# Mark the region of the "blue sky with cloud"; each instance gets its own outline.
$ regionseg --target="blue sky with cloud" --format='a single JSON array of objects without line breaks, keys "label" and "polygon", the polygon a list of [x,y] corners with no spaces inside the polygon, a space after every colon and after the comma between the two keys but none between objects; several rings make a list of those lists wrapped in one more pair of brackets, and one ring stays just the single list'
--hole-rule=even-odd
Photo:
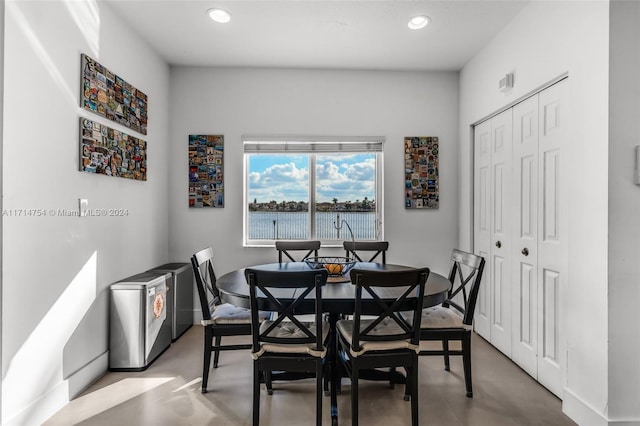
[{"label": "blue sky with cloud", "polygon": [[[308,201],[309,169],[309,161],[307,155],[276,155],[254,154],[249,156],[249,184],[248,198],[251,202],[255,199],[259,202],[268,202],[272,200],[280,201]],[[362,200],[366,197],[370,200],[375,199],[375,154],[337,154],[333,155],[316,155],[316,171],[317,202],[330,202],[336,197],[340,202]]]}]

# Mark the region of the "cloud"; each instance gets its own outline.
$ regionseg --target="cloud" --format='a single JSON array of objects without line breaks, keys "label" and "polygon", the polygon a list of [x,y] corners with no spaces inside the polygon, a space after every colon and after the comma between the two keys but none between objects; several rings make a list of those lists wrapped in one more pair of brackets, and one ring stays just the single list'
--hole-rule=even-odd
[{"label": "cloud", "polygon": [[258,172],[251,172],[249,175],[249,199],[257,198],[260,202],[266,202],[272,200],[280,201],[287,200],[303,201],[308,199],[308,168],[298,168],[293,162],[285,163],[275,164],[265,169],[262,173]]},{"label": "cloud", "polygon": [[[324,202],[331,201],[334,197],[341,201],[350,201],[363,200],[365,196],[370,200],[375,199],[376,161],[373,154],[369,155],[357,154],[359,155],[322,155],[317,157],[316,176],[317,202]],[[249,172],[249,200],[256,199],[260,202],[267,202],[271,200],[282,201],[307,201],[309,174],[307,168],[297,166],[291,162],[270,165],[262,172]]]},{"label": "cloud", "polygon": [[374,158],[368,158],[363,161],[353,163],[343,162],[338,165],[331,161],[324,162],[317,165],[317,197],[319,202],[330,201],[335,197],[340,201],[350,201],[361,200],[365,197],[371,199],[375,199],[375,170],[376,162]]}]

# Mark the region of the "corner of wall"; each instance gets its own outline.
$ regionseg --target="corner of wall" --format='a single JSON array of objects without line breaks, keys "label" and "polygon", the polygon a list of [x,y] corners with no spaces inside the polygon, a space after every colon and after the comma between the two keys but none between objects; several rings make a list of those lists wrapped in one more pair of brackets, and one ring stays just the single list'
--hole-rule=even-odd
[{"label": "corner of wall", "polygon": [[565,387],[563,390],[562,411],[574,421],[580,425],[603,426],[609,425],[607,419],[600,414],[583,400],[576,395],[569,389]]},{"label": "corner of wall", "polygon": [[[5,21],[5,0],[0,0],[0,87],[0,210],[3,210],[3,201],[4,197],[3,186],[3,124],[4,111],[3,107],[4,103],[4,55]],[[3,231],[3,221],[0,219],[0,271],[2,271],[3,259],[2,251]],[[0,318],[2,318],[3,292],[2,274],[0,272]],[[0,325],[0,365],[3,365],[3,346],[2,348],[3,334],[2,328]],[[0,380],[0,421],[2,418],[2,385]]]}]

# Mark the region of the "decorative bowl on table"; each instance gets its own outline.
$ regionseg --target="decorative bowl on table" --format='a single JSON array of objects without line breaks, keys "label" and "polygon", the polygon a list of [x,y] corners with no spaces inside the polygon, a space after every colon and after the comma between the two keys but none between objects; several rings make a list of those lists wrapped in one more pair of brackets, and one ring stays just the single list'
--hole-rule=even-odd
[{"label": "decorative bowl on table", "polygon": [[355,260],[348,257],[309,257],[304,259],[304,262],[313,269],[326,269],[329,274],[330,281],[336,282],[334,279],[339,278],[347,277],[348,272],[352,269],[355,264]]}]

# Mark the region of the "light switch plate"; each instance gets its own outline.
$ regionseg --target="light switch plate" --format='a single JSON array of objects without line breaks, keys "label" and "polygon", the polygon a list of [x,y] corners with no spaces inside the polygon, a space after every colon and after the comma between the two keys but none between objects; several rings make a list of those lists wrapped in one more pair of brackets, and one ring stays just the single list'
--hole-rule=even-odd
[{"label": "light switch plate", "polygon": [[80,217],[84,217],[87,216],[88,212],[88,199],[84,199],[80,198],[79,201],[79,215]]}]

